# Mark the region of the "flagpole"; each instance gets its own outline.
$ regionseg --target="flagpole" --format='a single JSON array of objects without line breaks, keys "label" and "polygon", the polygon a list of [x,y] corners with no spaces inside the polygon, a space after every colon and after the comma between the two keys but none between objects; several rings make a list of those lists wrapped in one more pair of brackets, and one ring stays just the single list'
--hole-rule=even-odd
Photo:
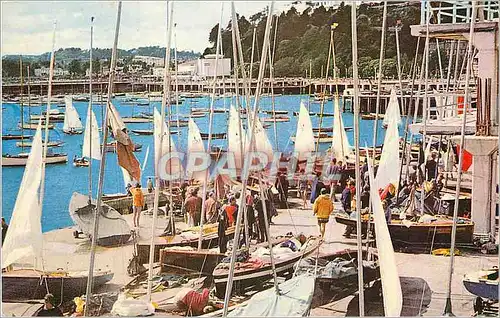
[{"label": "flagpole", "polygon": [[[106,108],[104,120],[104,124],[102,128],[103,132],[103,140],[102,149],[103,149],[100,163],[98,187],[98,192],[95,212],[94,217],[90,259],[89,271],[87,285],[87,293],[86,298],[88,304],[92,293],[92,284],[97,240],[99,223],[99,216],[102,212],[101,201],[102,203],[104,175],[106,158],[106,153],[105,149],[108,135],[108,127],[109,105],[111,102],[114,84],[117,54],[117,49],[120,23],[121,15],[122,1],[118,1],[117,8],[116,26],[110,66],[107,98],[106,103]],[[90,306],[85,306],[84,316],[88,316]]]}]

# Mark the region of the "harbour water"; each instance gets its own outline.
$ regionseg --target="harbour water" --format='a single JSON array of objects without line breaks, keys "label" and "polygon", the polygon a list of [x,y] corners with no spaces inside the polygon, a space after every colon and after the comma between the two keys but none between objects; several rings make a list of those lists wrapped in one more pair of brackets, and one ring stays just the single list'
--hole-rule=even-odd
[{"label": "harbour water", "polygon": [[[65,143],[60,147],[52,148],[54,152],[63,152],[67,154],[69,162],[65,164],[47,165],[45,179],[45,195],[42,216],[42,228],[44,232],[73,225],[73,223],[68,213],[68,204],[73,192],[89,193],[88,168],[80,168],[72,166],[72,157],[81,155],[83,135],[67,135],[62,132],[63,123],[55,123],[55,129],[50,131],[50,141],[60,140]],[[292,151],[294,145],[289,138],[296,133],[297,116],[293,116],[294,111],[299,111],[301,99],[307,105],[307,95],[284,95],[275,97],[275,110],[287,110],[290,122],[277,122],[277,138],[278,150],[283,152]],[[9,223],[25,167],[2,167],[3,186],[2,191],[2,208],[4,216]],[[108,194],[124,192],[124,187],[122,173],[118,166],[116,154],[107,152],[104,186],[104,193]],[[142,151],[135,153],[142,166],[144,162],[147,148],[149,147],[149,155],[143,173],[142,183],[145,184],[148,177],[152,177],[154,173],[153,164],[153,136],[139,135],[130,134],[133,142],[142,144]],[[4,134],[18,132],[17,124],[20,120],[20,108],[18,104],[4,104],[2,118]],[[140,106],[122,103],[123,99],[117,98],[113,102],[123,117],[136,115],[142,112],[152,113],[154,107],[160,109],[161,102],[152,102],[150,106]],[[210,97],[186,99],[178,108],[179,114],[189,115],[191,108],[208,108],[210,104]],[[373,141],[373,120],[360,120],[360,146],[371,145]],[[213,133],[227,132],[227,123],[228,113],[214,113]],[[186,150],[188,127],[180,127],[180,133],[172,136],[179,150]],[[22,150],[16,146],[16,140],[6,140],[2,142],[2,154],[15,154]],[[85,127],[88,102],[73,102]],[[93,180],[92,184],[94,197],[97,192],[98,161],[94,161],[92,167]],[[194,119],[201,131],[207,133],[209,118],[208,114],[204,117]],[[28,121],[30,110],[32,115],[45,111],[46,106],[38,107],[24,108],[24,119]],[[214,104],[214,108],[229,108],[231,101],[230,97],[217,99]],[[272,110],[272,101],[270,97],[262,97],[259,108],[263,110]],[[153,129],[153,123],[136,123],[127,125],[129,129]],[[353,113],[343,113],[344,127],[353,127]],[[102,122],[103,110],[101,104],[95,104],[94,109],[98,122]],[[271,144],[275,145],[275,137],[272,123],[266,130]],[[377,144],[383,143],[384,131],[379,120]],[[334,117],[323,117],[322,127],[332,127]],[[329,100],[324,106],[324,113],[333,113],[333,104]],[[310,111],[319,113],[321,104],[310,102]],[[212,145],[225,147],[228,140],[213,140]],[[319,127],[320,116],[311,116],[313,127]],[[354,138],[352,129],[346,133],[352,146]],[[326,150],[330,144],[322,143],[319,150]],[[34,134],[34,131],[25,130],[25,134]],[[65,107],[53,107],[63,112]],[[175,104],[172,108],[173,115],[177,110]],[[261,118],[270,116],[266,114],[260,114]],[[174,124],[170,130],[178,130]],[[404,132],[400,126],[400,136]]]}]

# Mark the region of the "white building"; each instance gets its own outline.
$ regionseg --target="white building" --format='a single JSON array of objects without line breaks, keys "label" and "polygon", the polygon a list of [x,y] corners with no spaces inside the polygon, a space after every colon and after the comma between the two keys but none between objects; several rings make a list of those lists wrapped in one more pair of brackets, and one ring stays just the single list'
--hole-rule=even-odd
[{"label": "white building", "polygon": [[[49,76],[50,68],[48,67],[44,67],[36,69],[34,71],[36,77],[47,77]],[[54,68],[54,75],[55,77],[60,76],[65,76],[69,75],[69,72],[70,71],[59,68]]]},{"label": "white building", "polygon": [[148,65],[155,67],[164,67],[165,64],[163,63],[165,62],[164,58],[149,56],[134,56],[132,60],[132,62],[143,62],[147,64]]},{"label": "white building", "polygon": [[[197,60],[197,65],[196,74],[201,78],[206,78],[213,77],[216,72],[216,54],[210,54],[205,56],[205,58],[201,58]],[[218,57],[217,77],[230,76],[231,74],[231,58]]]},{"label": "white building", "polygon": [[187,61],[183,63],[179,63],[178,66],[178,74],[181,75],[189,75],[193,76],[196,74],[197,68],[197,60],[190,60],[192,61]]}]

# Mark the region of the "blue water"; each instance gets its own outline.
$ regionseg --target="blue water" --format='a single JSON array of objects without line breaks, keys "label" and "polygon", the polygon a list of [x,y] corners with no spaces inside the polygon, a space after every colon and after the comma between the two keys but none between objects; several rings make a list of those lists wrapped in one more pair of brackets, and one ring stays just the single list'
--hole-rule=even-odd
[{"label": "blue water", "polygon": [[[72,159],[74,155],[80,156],[83,139],[83,135],[67,135],[62,132],[63,123],[56,123],[56,128],[50,132],[50,141],[59,140],[64,141],[64,146],[52,149],[58,152],[67,153],[69,161],[66,165],[46,165],[46,185],[42,216],[42,228],[44,232],[73,225],[69,216],[68,205],[73,192],[88,193],[88,168],[77,168],[72,165]],[[275,106],[277,110],[289,110],[290,122],[278,123],[277,130],[278,150],[283,151],[293,151],[293,144],[288,137],[295,135],[297,117],[292,115],[292,111],[299,111],[301,99],[306,100],[306,95],[287,95],[275,97]],[[2,167],[2,214],[9,223],[25,167]],[[122,173],[118,166],[116,154],[107,152],[106,159],[104,193],[118,193],[124,191]],[[150,154],[143,175],[143,184],[146,178],[153,175],[153,157],[154,149],[152,136],[138,136],[131,134],[133,141],[143,145],[142,152],[136,153],[138,159],[143,165],[147,147],[150,146]],[[3,104],[2,125],[3,133],[11,133],[18,132],[17,125],[20,120],[20,106],[15,104]],[[120,100],[116,99],[114,103],[122,116],[130,116],[134,113],[145,112],[152,112],[152,107],[160,108],[160,102],[152,103],[151,107],[124,105],[120,104]],[[372,145],[374,121],[362,120],[360,128],[360,145]],[[179,114],[189,114],[191,107],[202,108],[209,108],[210,98],[189,99],[179,106]],[[216,113],[214,117],[213,132],[227,132],[227,114]],[[181,134],[172,136],[179,150],[185,150],[187,143],[187,127],[180,127]],[[2,152],[13,154],[20,152],[20,148],[16,147],[16,140],[2,141]],[[84,102],[73,102],[85,126],[87,103]],[[95,197],[97,190],[97,178],[99,166],[99,161],[93,161],[92,169],[93,179],[93,192]],[[208,125],[209,115],[202,118],[194,118],[202,132],[208,132]],[[152,129],[152,123],[128,124],[129,129]],[[272,110],[271,98],[263,97],[260,104],[260,108],[266,110]],[[343,113],[343,119],[346,127],[353,127],[353,113]],[[231,102],[230,98],[215,100],[215,107],[220,108],[224,107],[228,108]],[[98,104],[94,109],[98,122],[102,122],[102,106]],[[333,123],[333,117],[323,117],[322,127],[331,127]],[[274,130],[272,124],[267,130],[270,141],[274,146],[275,140]],[[39,114],[46,108],[45,107],[31,107],[31,114]],[[377,144],[382,144],[384,136],[384,129],[379,129]],[[333,112],[333,105],[331,101],[324,105],[324,112]],[[311,102],[311,112],[320,112],[320,104]],[[319,127],[319,117],[313,115],[311,119],[314,127]],[[211,144],[225,146],[226,140],[214,140]],[[353,131],[348,131],[347,136],[353,146]],[[320,150],[325,150],[330,145],[325,143],[320,145]],[[26,106],[24,110],[26,121],[30,110]],[[173,106],[174,113],[177,107]],[[62,112],[65,108],[59,108]]]}]

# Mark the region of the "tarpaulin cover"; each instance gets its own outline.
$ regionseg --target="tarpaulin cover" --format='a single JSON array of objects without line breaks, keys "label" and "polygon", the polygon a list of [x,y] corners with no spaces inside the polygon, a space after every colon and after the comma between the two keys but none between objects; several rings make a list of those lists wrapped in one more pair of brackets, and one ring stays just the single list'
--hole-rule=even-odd
[{"label": "tarpaulin cover", "polygon": [[313,296],[315,279],[314,276],[305,274],[297,276],[278,285],[280,292],[278,296],[274,287],[255,294],[249,301],[246,306],[240,307],[231,312],[228,316],[237,317],[243,317],[247,316],[258,317],[293,317],[308,316]]}]

